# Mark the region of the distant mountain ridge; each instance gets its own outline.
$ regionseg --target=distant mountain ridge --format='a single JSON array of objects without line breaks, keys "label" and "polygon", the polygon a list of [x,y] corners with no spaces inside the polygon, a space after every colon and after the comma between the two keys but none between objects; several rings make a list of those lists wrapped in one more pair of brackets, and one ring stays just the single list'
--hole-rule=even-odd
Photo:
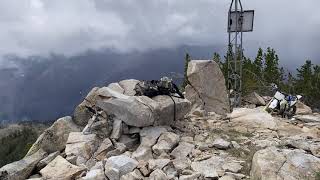
[{"label": "distant mountain ridge", "polygon": [[223,46],[205,46],[183,46],[178,48],[152,50],[145,52],[136,52],[124,54],[116,53],[110,50],[100,51],[88,51],[80,55],[69,57],[54,54],[48,57],[38,57],[36,56],[24,58],[13,56],[9,57],[10,64],[16,64],[10,68],[0,69],[0,121],[26,121],[30,120],[49,121],[72,113],[75,107],[93,86],[102,86],[106,84],[128,78],[143,79],[158,79],[163,76],[171,76],[172,72],[181,74],[183,71],[185,53],[188,52],[196,59],[209,59],[214,52],[223,52]]}]

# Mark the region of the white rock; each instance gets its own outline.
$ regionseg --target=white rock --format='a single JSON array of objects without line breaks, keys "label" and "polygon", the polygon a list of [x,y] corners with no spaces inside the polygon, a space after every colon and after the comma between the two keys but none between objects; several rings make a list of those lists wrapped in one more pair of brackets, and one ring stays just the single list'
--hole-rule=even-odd
[{"label": "white rock", "polygon": [[124,90],[124,94],[130,96],[134,96],[136,93],[134,89],[136,85],[136,84],[140,82],[141,81],[133,79],[129,79],[127,80],[123,80],[119,82],[119,84]]},{"label": "white rock", "polygon": [[155,127],[151,126],[150,127],[146,127],[141,130],[140,133],[141,141],[141,145],[148,147],[150,147],[154,145],[157,141],[157,140],[162,133],[167,132],[167,128],[166,127],[156,126]]},{"label": "white rock", "polygon": [[206,134],[197,134],[196,136],[195,134],[194,141],[204,142],[207,138],[208,135]]},{"label": "white rock", "polygon": [[148,165],[150,170],[161,169],[167,165],[170,161],[170,159],[151,159],[148,161]]},{"label": "white rock", "polygon": [[147,160],[152,159],[153,159],[152,151],[151,147],[157,142],[157,140],[159,137],[163,132],[167,132],[167,130],[165,127],[155,126],[157,127],[149,126],[151,127],[146,127],[141,130],[140,133],[140,138],[141,143],[137,149],[133,152],[132,157],[140,161],[141,160],[149,161]]},{"label": "white rock", "polygon": [[152,151],[150,147],[142,146],[140,145],[132,154],[132,158],[133,158],[139,161],[143,160],[144,161],[148,161],[149,159],[153,159]]},{"label": "white rock", "polygon": [[201,175],[201,173],[193,173],[195,174],[187,175],[183,175],[179,177],[179,180],[194,180],[200,177]]},{"label": "white rock", "polygon": [[98,87],[94,87],[88,94],[83,102],[78,105],[75,109],[73,115],[75,124],[76,124],[83,127],[87,125],[89,120],[93,115],[93,113],[86,107],[88,107],[92,108],[95,103],[97,98],[99,98],[96,93],[99,88]]},{"label": "white rock", "polygon": [[178,173],[175,168],[174,168],[172,164],[170,164],[166,166],[163,168],[163,170],[166,174],[168,177],[168,179],[177,179],[178,175]]},{"label": "white rock", "polygon": [[296,104],[296,114],[302,115],[307,114],[312,114],[312,110],[311,108],[300,101],[299,100]]},{"label": "white rock", "polygon": [[139,161],[139,163],[137,169],[139,169],[141,173],[145,176],[148,176],[150,173],[150,171],[148,167],[148,162],[146,161]]},{"label": "white rock", "polygon": [[242,169],[242,165],[240,163],[234,162],[229,162],[225,164],[221,167],[224,169],[224,170],[230,172],[237,173]]},{"label": "white rock", "polygon": [[270,147],[256,152],[252,160],[252,166],[250,174],[252,179],[270,180],[273,179],[311,179],[315,178],[315,174],[320,168],[320,159],[316,157],[309,154],[305,154],[305,152],[301,150],[281,150],[274,147]]},{"label": "white rock", "polygon": [[192,144],[184,142],[180,142],[179,144],[171,153],[172,156],[177,159],[181,159],[186,157],[191,153],[195,146]]},{"label": "white rock", "polygon": [[118,84],[120,83],[112,83],[107,86],[107,87],[119,93],[124,94],[124,89]]},{"label": "white rock", "polygon": [[127,150],[126,146],[122,143],[115,143],[115,149],[111,151],[107,152],[106,157],[108,158],[112,156],[117,156],[123,153]]},{"label": "white rock", "polygon": [[154,123],[158,118],[156,113],[154,113],[154,110],[157,109],[158,104],[156,102],[149,98],[144,96],[128,96],[125,98],[108,99],[100,100],[97,102],[97,106],[104,110],[107,114],[112,114],[116,116],[116,118],[121,120],[128,125],[138,127],[144,127],[153,125]]},{"label": "white rock", "polygon": [[275,146],[279,145],[279,142],[276,141],[272,139],[265,139],[259,140],[260,139],[253,141],[253,144],[257,147],[261,149],[273,146]]},{"label": "white rock", "polygon": [[167,175],[162,171],[163,170],[158,169],[154,170],[151,174],[150,173],[149,180],[168,180]]},{"label": "white rock", "polygon": [[235,180],[235,178],[234,177],[229,175],[224,175],[226,176],[222,176],[222,177],[218,179],[221,180]]},{"label": "white rock", "polygon": [[104,139],[102,143],[100,145],[98,149],[94,154],[95,159],[100,160],[100,161],[104,159],[109,151],[110,151],[114,148],[112,143],[110,139],[109,138],[105,138],[107,139]]},{"label": "white rock", "polygon": [[[127,156],[123,155],[118,155],[120,156],[113,156],[107,159],[105,165],[105,169],[112,168],[113,168],[119,171],[119,178],[123,175],[124,175],[132,171],[137,167],[138,163],[137,161]],[[105,174],[110,178],[107,173]]]},{"label": "white rock", "polygon": [[90,108],[95,110],[97,106],[97,102],[103,100],[115,99],[119,98],[122,99],[126,99],[130,97],[111,89],[112,88],[107,87],[104,87],[100,88],[96,87],[91,90],[82,103],[78,105],[74,111],[73,118],[74,116],[74,122],[78,125],[83,127],[87,125],[89,120],[94,114]]},{"label": "white rock", "polygon": [[140,171],[137,169],[135,169],[135,170],[125,175],[121,176],[120,180],[143,180],[144,178]]},{"label": "white rock", "polygon": [[82,173],[85,169],[84,167],[81,167],[73,165],[66,160],[60,156],[57,156],[54,160],[50,162],[47,166],[40,171],[40,173],[44,179],[73,179]]},{"label": "white rock", "polygon": [[235,141],[231,141],[232,147],[236,149],[239,149],[241,146]]},{"label": "white rock", "polygon": [[99,161],[97,162],[96,163],[96,164],[89,169],[91,170],[100,169],[104,169],[104,162],[103,161]]},{"label": "white rock", "polygon": [[80,132],[71,132],[69,135],[65,151],[66,155],[70,158],[71,157],[76,156],[76,163],[77,165],[84,164],[92,157],[93,153],[97,150],[99,141],[95,134],[91,134],[85,135]]},{"label": "white rock", "polygon": [[101,169],[93,169],[95,170],[91,170],[88,172],[87,173],[85,177],[81,178],[83,180],[107,180],[106,176],[105,175],[103,170]]},{"label": "white rock", "polygon": [[91,142],[96,140],[97,138],[95,134],[91,134],[85,135],[80,132],[71,132],[71,134],[70,132],[67,140],[67,144],[72,144],[84,142]]},{"label": "white rock", "polygon": [[59,155],[61,154],[59,153],[61,152],[57,151],[53,153],[52,153],[45,158],[40,161],[37,165],[37,169],[40,170],[46,166],[48,164]]},{"label": "white rock", "polygon": [[23,180],[29,177],[34,169],[38,162],[44,158],[48,154],[41,149],[35,153],[20,160],[6,165],[0,168],[0,179],[9,180]]},{"label": "white rock", "polygon": [[117,99],[115,98],[126,99],[130,97],[128,96],[113,90],[111,88],[105,87],[101,87],[103,88],[98,88],[95,93],[94,95],[97,96],[93,98],[96,98],[92,100],[93,102],[91,103],[96,103],[98,101],[102,99]]},{"label": "white rock", "polygon": [[45,151],[49,153],[54,153],[52,152],[60,151],[64,149],[70,132],[80,132],[80,128],[73,122],[71,117],[67,116],[59,119],[50,127],[43,132],[38,138],[37,140],[28,151],[27,156],[28,156],[36,152],[41,148]]},{"label": "white rock", "polygon": [[[174,120],[174,113],[177,120],[181,119],[189,112],[191,103],[185,99],[177,98],[173,97],[174,103],[169,96],[157,96],[152,99],[148,97],[144,96],[128,96],[114,92],[110,88],[104,87],[97,90],[96,94],[102,89],[106,92],[103,97],[107,97],[108,98],[96,98],[96,106],[104,110],[108,114],[114,115],[117,119],[121,120],[126,124],[130,126],[139,127],[145,127],[155,125],[171,125]],[[112,95],[108,96],[108,93]]]},{"label": "white rock", "polygon": [[157,121],[156,120],[154,125],[171,125],[175,121],[183,119],[186,114],[190,111],[191,107],[191,103],[189,100],[175,97],[171,97],[173,98],[173,100],[168,96],[164,95],[160,95],[152,98],[155,101],[159,104],[157,111],[159,112],[159,118]]},{"label": "white rock", "polygon": [[314,156],[318,157],[319,159],[320,157],[320,143],[315,143],[311,145],[310,150]]},{"label": "white rock", "polygon": [[152,148],[154,153],[158,155],[160,155],[162,153],[169,153],[172,149],[173,148],[177,145],[180,139],[179,135],[176,134],[171,132],[166,132],[162,133],[158,140],[157,144],[155,144]]},{"label": "white rock", "polygon": [[120,178],[120,173],[119,169],[111,167],[112,166],[107,166],[109,167],[105,167],[105,174],[109,180],[119,180]]},{"label": "white rock", "polygon": [[186,90],[186,98],[192,103],[194,108],[201,107],[208,112],[215,112],[218,114],[227,114],[230,110],[229,103],[227,91],[225,84],[225,79],[223,74],[218,64],[211,60],[193,60],[189,62],[188,67],[187,73],[188,79],[191,85],[187,85]]},{"label": "white rock", "polygon": [[181,142],[193,143],[194,142],[194,138],[190,136],[185,136],[181,137],[181,141],[180,139]]},{"label": "white rock", "polygon": [[182,157],[184,158],[180,158],[173,160],[173,165],[176,170],[180,172],[183,170],[188,169],[190,167],[191,161],[191,160],[186,157]]},{"label": "white rock", "polygon": [[320,115],[297,115],[293,117],[295,118],[302,121],[307,123],[310,122],[320,122]]},{"label": "white rock", "polygon": [[208,113],[204,112],[206,111],[204,110],[200,107],[196,107],[198,108],[192,109],[191,114],[195,116],[202,117],[203,117]]},{"label": "white rock", "polygon": [[113,124],[113,128],[112,132],[110,136],[111,139],[115,139],[117,140],[121,137],[122,133],[122,121],[118,119],[114,119]]},{"label": "white rock", "polygon": [[221,171],[224,160],[221,158],[217,156],[214,156],[209,159],[201,161],[196,162],[192,162],[191,167],[191,169],[202,174],[205,178],[218,178],[218,171]]},{"label": "white rock", "polygon": [[225,139],[219,138],[217,140],[216,138],[212,145],[217,148],[220,149],[228,149],[230,146],[230,142],[223,140]]},{"label": "white rock", "polygon": [[231,114],[229,116],[231,121],[231,125],[234,127],[242,127],[248,130],[249,131],[253,131],[256,129],[266,129],[277,130],[277,120],[272,117],[269,113],[260,108],[253,109],[241,108],[235,108]]},{"label": "white rock", "polygon": [[261,106],[265,106],[266,104],[265,100],[258,94],[255,92],[253,92],[243,98],[244,100],[245,101],[255,105]]}]

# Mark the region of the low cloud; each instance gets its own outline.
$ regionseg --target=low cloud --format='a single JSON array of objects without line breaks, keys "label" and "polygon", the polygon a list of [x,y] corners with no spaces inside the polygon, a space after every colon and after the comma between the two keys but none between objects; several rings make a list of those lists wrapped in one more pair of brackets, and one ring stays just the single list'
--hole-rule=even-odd
[{"label": "low cloud", "polygon": [[[151,49],[176,47],[181,45],[226,46],[227,42],[226,24],[229,1],[221,0],[141,0],[67,0],[1,0],[0,5],[0,55],[15,54],[20,56],[39,55],[45,56],[51,53],[55,53],[67,55],[75,55],[90,49],[94,50],[111,49],[120,52],[147,51]],[[242,3],[246,9],[255,9],[255,18],[254,33],[245,33],[244,40],[246,53],[253,56],[259,46],[266,47],[271,46],[278,50],[280,57],[284,57],[285,62],[293,61],[297,65],[307,58],[319,63],[318,43],[320,39],[320,13],[317,8],[320,4],[319,0],[298,1],[286,0],[246,0]]]}]

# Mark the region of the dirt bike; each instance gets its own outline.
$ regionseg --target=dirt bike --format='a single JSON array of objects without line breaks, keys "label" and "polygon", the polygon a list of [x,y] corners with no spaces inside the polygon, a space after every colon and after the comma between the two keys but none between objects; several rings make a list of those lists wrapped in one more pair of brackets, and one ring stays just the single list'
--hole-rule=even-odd
[{"label": "dirt bike", "polygon": [[273,97],[267,105],[266,107],[266,111],[267,111],[270,113],[276,113],[282,117],[285,118],[291,118],[295,115],[296,111],[296,104],[302,97],[301,95],[297,95],[293,96],[294,95],[288,95],[279,91],[276,91],[275,95]]}]

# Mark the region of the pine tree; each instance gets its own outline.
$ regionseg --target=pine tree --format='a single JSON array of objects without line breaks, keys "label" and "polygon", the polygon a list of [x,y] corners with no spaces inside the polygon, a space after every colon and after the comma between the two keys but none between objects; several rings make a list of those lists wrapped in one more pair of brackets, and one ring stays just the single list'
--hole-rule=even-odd
[{"label": "pine tree", "polygon": [[221,63],[221,58],[219,54],[215,52],[213,55],[213,56],[212,60],[219,64],[219,66],[222,62]]},{"label": "pine tree", "polygon": [[263,67],[263,52],[262,48],[259,48],[258,51],[257,55],[253,63],[254,67],[254,73],[259,77],[264,78],[262,77]]},{"label": "pine tree", "polygon": [[295,79],[291,72],[288,71],[286,76],[287,77],[283,79],[282,85],[281,89],[285,92],[290,94],[294,94],[296,93],[295,91],[294,82],[295,84]]},{"label": "pine tree", "polygon": [[312,95],[314,90],[312,81],[313,79],[313,65],[311,61],[309,60],[307,60],[304,65],[303,65],[298,69],[297,70],[297,79],[295,85],[295,87],[298,93],[303,94],[304,97],[306,101],[310,104],[314,103],[313,102]]},{"label": "pine tree", "polygon": [[275,50],[268,47],[266,53],[264,53],[265,65],[264,63],[263,77],[266,83],[271,84],[269,83],[274,83],[279,84],[281,81],[281,75],[278,65],[279,67],[279,60],[278,56],[275,51]]},{"label": "pine tree", "polygon": [[313,69],[312,82],[313,87],[312,92],[312,97],[314,101],[314,106],[320,108],[320,67],[319,65],[315,65]]},{"label": "pine tree", "polygon": [[243,71],[242,76],[242,91],[244,95],[248,94],[254,90],[255,89],[257,84],[255,79],[253,71],[254,71],[254,65],[252,61],[249,58],[243,57],[242,66]]},{"label": "pine tree", "polygon": [[186,52],[185,58],[184,73],[184,80],[182,85],[182,89],[185,90],[185,86],[186,87],[188,83],[188,79],[187,75],[188,65],[191,60],[191,58],[189,54],[187,53]]}]

